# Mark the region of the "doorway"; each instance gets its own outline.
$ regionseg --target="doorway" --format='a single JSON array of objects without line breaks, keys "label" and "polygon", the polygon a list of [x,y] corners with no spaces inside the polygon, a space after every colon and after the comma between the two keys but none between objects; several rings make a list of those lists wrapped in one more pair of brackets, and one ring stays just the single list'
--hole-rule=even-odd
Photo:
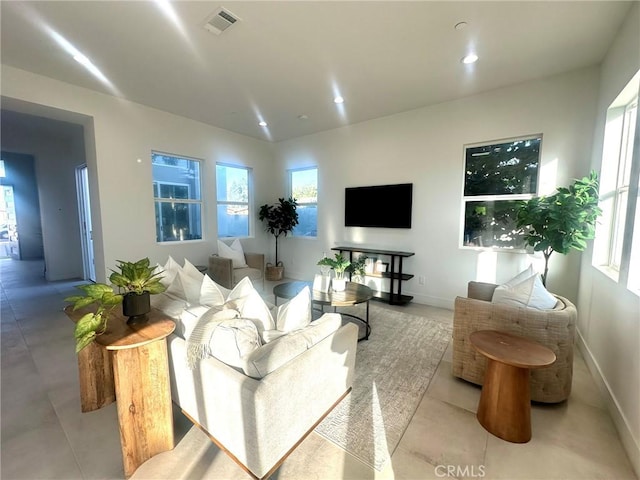
[{"label": "doorway", "polygon": [[12,185],[2,185],[0,192],[0,258],[20,258],[17,234],[17,224],[15,206],[14,190]]},{"label": "doorway", "polygon": [[76,169],[76,179],[77,187],[79,219],[81,228],[81,236],[84,278],[96,282],[94,250],[92,234],[91,211],[89,190],[88,171],[87,166],[83,165]]}]

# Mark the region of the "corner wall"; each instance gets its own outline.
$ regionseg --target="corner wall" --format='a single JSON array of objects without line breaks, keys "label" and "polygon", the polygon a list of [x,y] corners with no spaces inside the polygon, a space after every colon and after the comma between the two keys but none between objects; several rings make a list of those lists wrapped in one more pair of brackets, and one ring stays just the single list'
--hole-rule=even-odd
[{"label": "corner wall", "polygon": [[[532,260],[538,265],[540,259],[525,254],[485,252],[459,248],[461,224],[464,145],[539,133],[543,134],[541,178],[541,193],[551,193],[554,189],[588,173],[598,88],[598,68],[594,67],[497,90],[276,144],[281,187],[285,191],[286,169],[318,164],[319,186],[318,239],[285,238],[281,249],[288,277],[309,278],[317,271],[315,262],[339,242],[350,242],[374,247],[416,252],[404,264],[405,272],[415,274],[415,278],[403,284],[403,293],[414,295],[416,302],[452,308],[455,295],[465,295],[469,280],[505,281],[526,268]],[[413,182],[413,227],[409,230],[344,227],[344,188],[349,187]],[[551,257],[548,286],[552,291],[576,301],[578,288],[579,254],[557,255]],[[418,276],[425,276],[425,285],[418,285]]]},{"label": "corner wall", "polygon": [[[637,476],[640,476],[640,298],[591,265],[593,252],[591,248],[582,256],[578,310],[579,346],[591,372],[608,402],[608,407]],[[596,127],[594,137],[591,165],[593,169],[600,171],[602,157],[606,112],[611,103],[640,68],[640,5],[636,2],[627,17],[625,22],[602,64]]]}]

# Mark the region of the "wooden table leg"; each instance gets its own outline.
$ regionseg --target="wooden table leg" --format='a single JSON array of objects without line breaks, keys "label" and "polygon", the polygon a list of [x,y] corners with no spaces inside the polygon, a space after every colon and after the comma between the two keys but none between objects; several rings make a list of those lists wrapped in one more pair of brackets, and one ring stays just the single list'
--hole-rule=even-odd
[{"label": "wooden table leg", "polygon": [[477,419],[486,430],[500,438],[515,443],[527,443],[531,438],[531,426],[530,413],[531,409],[530,398],[529,369],[511,366],[488,358],[486,372],[477,414]]},{"label": "wooden table leg", "polygon": [[112,366],[111,353],[103,347],[93,342],[87,346],[78,353],[78,363],[81,409],[82,412],[91,412],[116,401],[113,370]]},{"label": "wooden table leg", "polygon": [[166,340],[164,338],[141,346],[113,351],[113,359],[117,398],[117,407],[119,420],[125,477],[129,478],[142,463],[157,454],[174,448],[172,405],[170,389]]}]

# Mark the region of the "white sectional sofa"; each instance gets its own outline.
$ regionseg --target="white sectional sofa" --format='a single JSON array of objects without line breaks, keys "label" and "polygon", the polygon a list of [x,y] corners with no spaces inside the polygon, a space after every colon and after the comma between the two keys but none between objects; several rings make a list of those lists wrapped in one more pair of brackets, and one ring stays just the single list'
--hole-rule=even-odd
[{"label": "white sectional sofa", "polygon": [[[153,305],[174,318],[177,324],[176,330],[168,339],[168,348],[172,399],[192,422],[202,429],[210,439],[254,478],[268,478],[296,446],[350,391],[354,374],[358,329],[352,322],[343,326],[340,314],[326,313],[317,320],[296,325],[300,301],[271,308],[273,324],[269,326],[257,307],[249,307],[241,299],[228,300],[225,305],[212,308],[194,305],[192,294],[180,295],[174,285],[167,293],[154,296]],[[212,350],[195,361],[188,361],[194,323],[215,310],[227,313],[233,308],[239,311],[241,317],[230,321],[242,323],[248,317],[259,326],[258,345],[251,345],[248,352],[246,341],[238,340],[236,352],[233,334],[243,337],[233,325],[210,334]],[[222,291],[222,296],[229,296],[229,291]],[[189,281],[182,275],[183,284]]]}]

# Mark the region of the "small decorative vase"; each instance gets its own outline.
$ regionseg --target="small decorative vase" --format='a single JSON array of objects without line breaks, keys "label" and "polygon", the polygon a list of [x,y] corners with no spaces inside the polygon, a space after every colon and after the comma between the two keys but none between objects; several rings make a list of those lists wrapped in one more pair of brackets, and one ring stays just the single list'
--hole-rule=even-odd
[{"label": "small decorative vase", "polygon": [[333,290],[337,292],[344,291],[346,287],[346,279],[344,278],[333,278],[332,281],[332,286]]},{"label": "small decorative vase", "polygon": [[321,265],[320,268],[321,274],[324,276],[328,276],[331,269],[331,267],[327,265]]},{"label": "small decorative vase", "polygon": [[134,292],[130,292],[123,296],[122,306],[123,310],[123,315],[128,317],[127,324],[130,325],[135,325],[145,323],[149,320],[146,314],[150,312],[150,296],[149,292],[143,292],[141,295]]}]

